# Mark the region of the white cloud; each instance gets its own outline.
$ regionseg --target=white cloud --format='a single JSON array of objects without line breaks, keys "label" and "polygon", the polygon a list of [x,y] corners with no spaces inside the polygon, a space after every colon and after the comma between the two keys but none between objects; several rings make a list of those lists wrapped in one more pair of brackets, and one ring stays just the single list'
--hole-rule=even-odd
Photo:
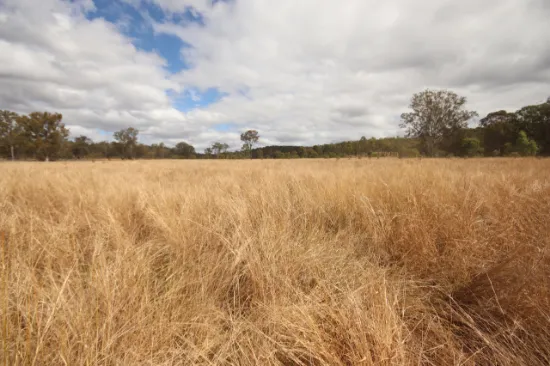
[{"label": "white cloud", "polygon": [[93,128],[88,128],[77,125],[66,125],[66,127],[70,129],[70,132],[73,137],[84,135],[93,140],[93,141],[112,140],[109,136],[106,136],[97,130]]},{"label": "white cloud", "polygon": [[85,132],[99,138],[105,138],[97,133],[99,129],[110,131],[130,126],[138,127],[146,133],[152,127],[164,122],[164,117],[168,116],[173,123],[183,124],[187,121],[185,115],[173,108],[171,101],[166,94],[167,89],[180,90],[180,86],[169,78],[163,67],[166,61],[156,54],[137,51],[129,39],[120,34],[116,26],[101,19],[90,21],[83,14],[94,9],[92,0],[70,2],[55,0],[5,0],[0,6],[0,68],[0,106],[23,113],[38,110],[51,110],[61,112],[67,125],[71,127],[73,136]]},{"label": "white cloud", "polygon": [[[230,95],[206,110],[219,113],[234,123],[258,128],[271,141],[307,143],[357,137],[363,135],[385,136],[398,133],[398,115],[406,109],[411,94],[427,87],[450,88],[468,97],[471,107],[483,113],[502,108],[513,109],[545,99],[550,81],[550,9],[545,0],[489,0],[481,2],[476,0],[456,1],[426,0],[413,2],[406,0],[375,1],[371,0],[277,0],[238,0],[218,3],[204,11],[205,1],[200,2],[206,25],[155,24],[156,31],[176,35],[194,47],[185,50],[183,55],[193,67],[172,78],[179,83],[201,88],[216,87]],[[156,0],[157,4],[172,12],[182,11],[197,1]]]},{"label": "white cloud", "polygon": [[[35,0],[3,0],[0,6],[0,102],[3,107],[23,112],[38,109],[61,111],[74,132],[96,134],[97,129],[112,131],[129,125],[140,128],[146,141],[163,139],[167,143],[185,139],[201,148],[216,140],[228,141],[233,147],[239,147],[238,132],[247,128],[259,129],[264,144],[309,144],[369,136],[394,136],[399,133],[398,116],[406,110],[411,94],[427,87],[449,88],[469,98],[469,106],[483,115],[496,109],[513,109],[544,100],[550,93],[550,6],[547,0],[465,0],[459,3],[447,0],[389,0],[385,2],[370,0],[226,0],[212,4],[212,0],[123,0],[147,12],[147,3],[156,2],[173,21],[152,24],[156,32],[176,35],[193,47],[183,49],[182,57],[192,68],[170,76],[163,68],[166,61],[156,54],[137,50],[120,31],[124,24],[115,25],[99,19],[90,22],[83,14],[93,8],[93,1]],[[204,98],[195,91],[217,88],[226,95],[217,103],[182,113],[175,109],[166,92],[171,89],[190,96],[192,102],[204,102]],[[177,21],[175,15],[190,9],[202,17],[204,24]],[[231,126],[227,132],[213,130],[216,125]]]}]

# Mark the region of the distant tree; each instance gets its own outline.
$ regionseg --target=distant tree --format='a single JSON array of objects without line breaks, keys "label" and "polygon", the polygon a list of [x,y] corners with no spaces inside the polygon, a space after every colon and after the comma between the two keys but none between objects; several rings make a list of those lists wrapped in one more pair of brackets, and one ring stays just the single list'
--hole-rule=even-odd
[{"label": "distant tree", "polygon": [[12,161],[15,160],[15,148],[19,141],[21,136],[22,130],[20,125],[18,121],[19,116],[14,112],[9,111],[5,110],[0,110],[0,145],[5,146],[9,151],[10,157]]},{"label": "distant tree", "polygon": [[150,145],[149,157],[152,158],[158,158],[159,152],[159,145],[155,143],[154,143]]},{"label": "distant tree", "polygon": [[226,152],[228,150],[229,146],[228,144],[219,142],[215,142],[211,147],[212,150],[218,159],[221,153],[222,154]]},{"label": "distant tree", "polygon": [[319,156],[319,155],[315,149],[311,149],[311,147],[308,151],[308,157],[311,158],[318,158]]},{"label": "distant tree", "polygon": [[153,144],[149,146],[148,147],[148,155],[152,158],[158,158],[162,159],[166,157],[170,152],[171,150],[165,146],[166,145],[162,142],[161,142],[157,144]]},{"label": "distant tree", "polygon": [[323,146],[319,145],[316,145],[313,147],[315,151],[316,151],[318,156],[324,155],[323,154]]},{"label": "distant tree", "polygon": [[480,140],[476,138],[464,138],[462,141],[462,155],[471,157],[476,156],[481,154],[483,150],[481,146]]},{"label": "distant tree", "polygon": [[133,158],[143,158],[149,156],[153,153],[151,150],[150,146],[149,146],[145,144],[138,143],[132,148],[131,153],[132,153],[130,157]]},{"label": "distant tree", "polygon": [[91,155],[96,158],[108,158],[114,155],[114,151],[112,143],[105,141],[101,141],[96,143],[91,144],[89,149],[90,151],[90,155]]},{"label": "distant tree", "polygon": [[34,112],[26,116],[20,116],[19,122],[23,130],[23,135],[34,154],[37,159],[47,161],[57,157],[63,146],[63,143],[66,141],[69,131],[62,122],[62,115],[58,113],[40,112]]},{"label": "distant tree", "polygon": [[465,110],[466,98],[459,96],[452,91],[442,90],[427,90],[413,95],[410,106],[413,112],[401,114],[402,123],[400,126],[407,129],[407,136],[420,138],[426,154],[433,156],[440,144],[446,136],[452,134],[455,130],[467,127],[467,122],[478,114],[476,112]]},{"label": "distant tree", "polygon": [[353,155],[355,152],[353,146],[353,144],[349,141],[347,141],[339,145],[339,150],[345,154],[343,155]]},{"label": "distant tree", "polygon": [[259,149],[257,152],[257,158],[259,159],[263,159],[264,157],[263,150]]},{"label": "distant tree", "polygon": [[531,105],[522,108],[515,113],[517,119],[516,126],[517,124],[517,129],[525,131],[528,137],[536,141],[538,146],[545,155],[550,155],[550,103],[543,103],[538,105]]},{"label": "distant tree", "polygon": [[510,113],[502,110],[500,111],[490,113],[485,117],[480,120],[480,126],[483,131],[483,138],[485,150],[488,154],[496,155],[498,151],[498,155],[504,155],[506,151],[505,145],[508,143],[512,144],[517,133],[518,126],[516,113]]},{"label": "distant tree", "polygon": [[120,145],[122,149],[122,158],[134,158],[134,150],[137,144],[139,131],[132,127],[120,130],[114,133],[114,138]]},{"label": "distant tree", "polygon": [[528,156],[534,156],[538,154],[539,148],[535,140],[529,140],[529,145],[527,149],[526,150]]},{"label": "distant tree", "polygon": [[515,148],[516,152],[523,156],[535,156],[538,150],[538,147],[535,141],[529,139],[524,131],[519,131],[518,137],[516,141]]},{"label": "distant tree", "polygon": [[485,117],[480,120],[480,127],[488,127],[492,125],[504,123],[511,123],[516,117],[514,113],[510,113],[504,110],[494,112],[490,113]]},{"label": "distant tree", "polygon": [[258,142],[260,135],[259,137],[258,131],[254,130],[249,130],[241,134],[240,138],[244,143],[242,148],[243,152],[246,152],[251,158],[251,152],[254,145],[254,144]]},{"label": "distant tree", "polygon": [[378,150],[378,146],[379,144],[376,138],[372,137],[368,140],[368,152],[375,152]]},{"label": "distant tree", "polygon": [[80,159],[90,153],[90,148],[93,143],[91,139],[84,135],[77,136],[79,137],[74,138],[74,142],[73,142],[71,151],[74,157],[78,159]]},{"label": "distant tree", "polygon": [[195,155],[195,148],[191,145],[185,142],[181,142],[177,143],[174,150],[175,154],[181,157],[188,158],[189,158],[194,155]]},{"label": "distant tree", "polygon": [[160,142],[158,146],[158,154],[162,160],[163,158],[164,160],[165,152],[165,144],[162,142]]}]

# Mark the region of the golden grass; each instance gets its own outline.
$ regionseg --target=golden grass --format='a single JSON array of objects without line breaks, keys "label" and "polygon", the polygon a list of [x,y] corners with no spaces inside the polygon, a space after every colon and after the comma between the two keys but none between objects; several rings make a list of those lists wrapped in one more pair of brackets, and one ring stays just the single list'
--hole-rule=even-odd
[{"label": "golden grass", "polygon": [[185,161],[46,163],[0,163],[0,228],[6,237],[1,249],[1,362],[10,365],[383,365],[550,365],[550,160],[531,159],[363,160],[269,161]]}]

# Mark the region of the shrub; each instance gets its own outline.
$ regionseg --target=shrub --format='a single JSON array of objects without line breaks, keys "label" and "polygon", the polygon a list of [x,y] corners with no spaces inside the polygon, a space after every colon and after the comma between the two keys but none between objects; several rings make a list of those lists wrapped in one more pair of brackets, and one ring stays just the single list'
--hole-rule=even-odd
[{"label": "shrub", "polygon": [[461,150],[463,156],[472,157],[480,155],[482,152],[481,144],[478,138],[465,138],[462,140],[461,147],[462,152]]}]

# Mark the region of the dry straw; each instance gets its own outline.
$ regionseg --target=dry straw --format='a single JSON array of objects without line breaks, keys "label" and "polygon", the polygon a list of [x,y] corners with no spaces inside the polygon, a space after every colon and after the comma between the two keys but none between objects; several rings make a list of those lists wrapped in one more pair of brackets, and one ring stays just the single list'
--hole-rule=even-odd
[{"label": "dry straw", "polygon": [[9,365],[494,365],[550,365],[550,260],[550,161],[542,159],[452,159],[430,160],[363,160],[253,161],[204,161],[37,163],[0,163],[0,185],[2,362]]}]

